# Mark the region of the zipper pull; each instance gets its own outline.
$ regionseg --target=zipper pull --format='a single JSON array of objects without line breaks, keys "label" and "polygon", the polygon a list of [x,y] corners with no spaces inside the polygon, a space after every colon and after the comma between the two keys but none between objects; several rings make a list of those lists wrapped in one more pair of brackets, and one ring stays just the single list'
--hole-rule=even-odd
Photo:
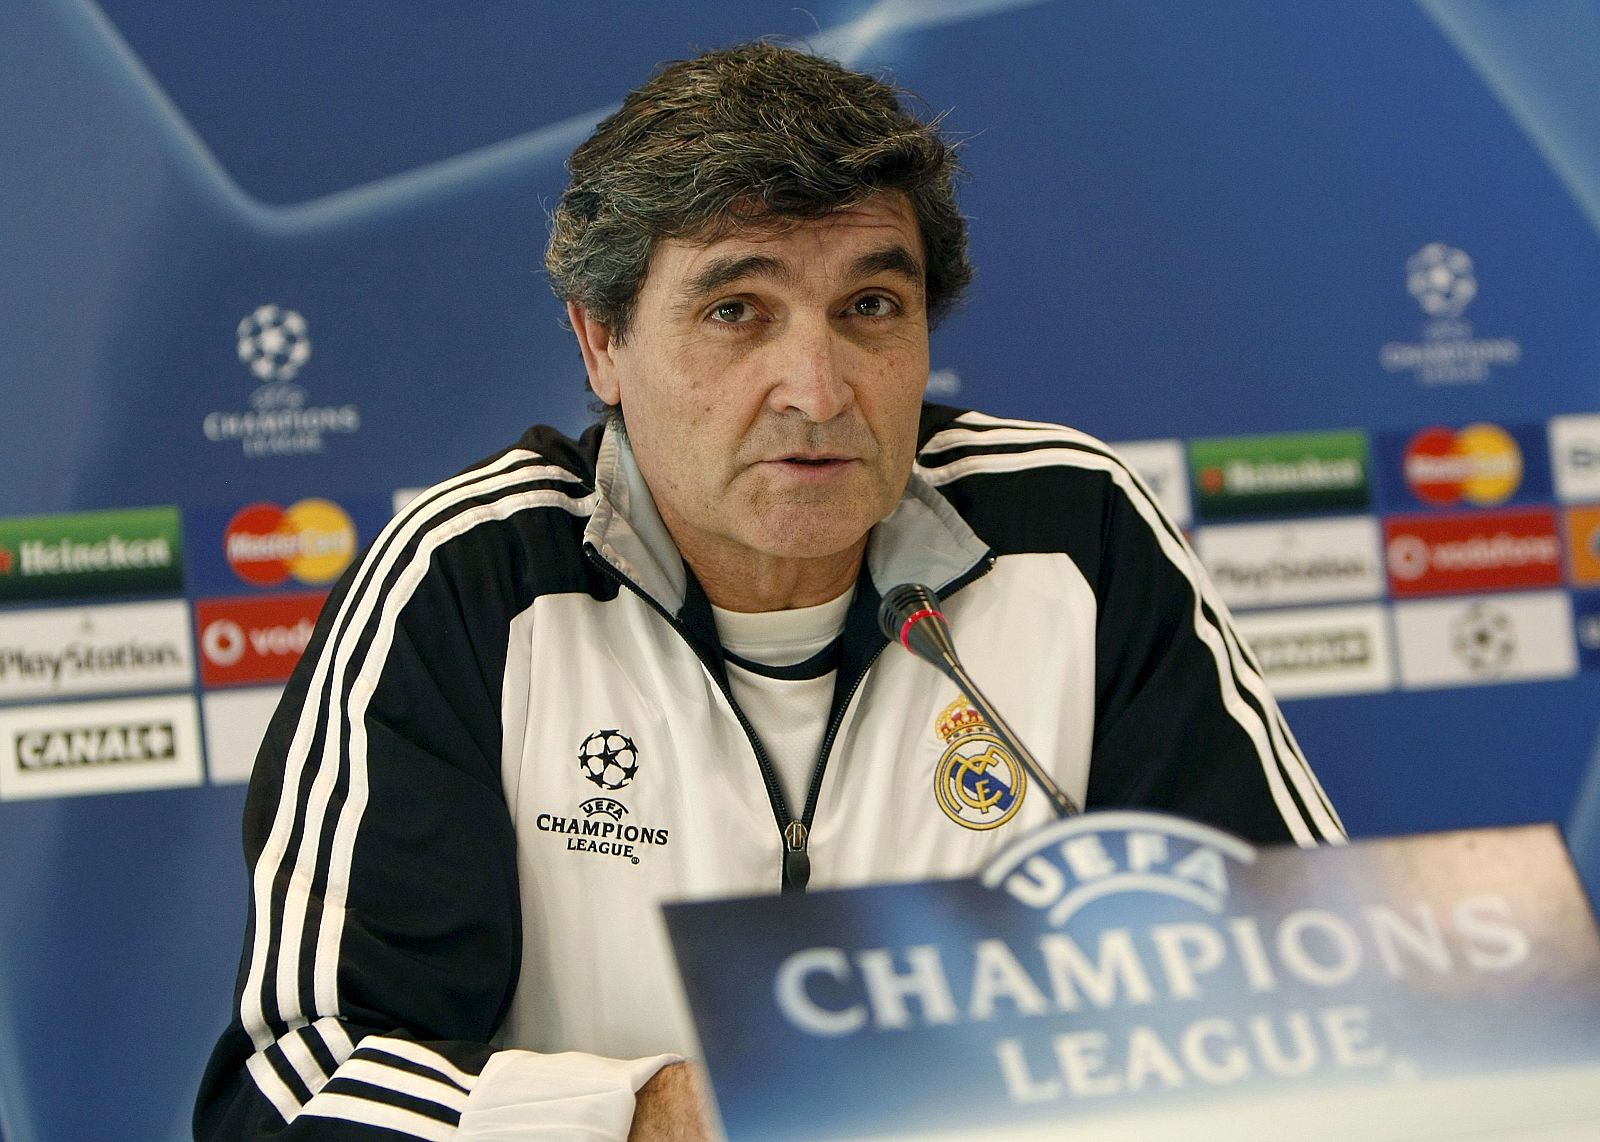
[{"label": "zipper pull", "polygon": [[810,874],[810,861],[806,847],[810,832],[802,821],[794,820],[784,829],[785,848],[782,875],[782,893],[805,892]]}]

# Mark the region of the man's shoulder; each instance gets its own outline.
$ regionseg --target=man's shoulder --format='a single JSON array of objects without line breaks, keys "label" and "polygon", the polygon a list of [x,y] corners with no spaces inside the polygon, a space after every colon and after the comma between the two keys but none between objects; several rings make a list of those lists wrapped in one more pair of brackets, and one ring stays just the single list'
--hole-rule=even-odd
[{"label": "man's shoulder", "polygon": [[1114,547],[1174,530],[1146,484],[1120,454],[1098,437],[1064,424],[999,417],[977,411],[930,405],[924,407],[917,461],[919,475],[945,497],[981,538],[1000,554],[1049,551],[1069,553],[1085,568],[1106,557],[1108,540],[1115,534]]},{"label": "man's shoulder", "polygon": [[928,473],[952,468],[951,476],[978,473],[1023,472],[1040,469],[1078,471],[1086,474],[1126,472],[1129,467],[1110,445],[1089,433],[1065,424],[1014,418],[1004,418],[975,410],[925,403],[919,428],[917,463]]},{"label": "man's shoulder", "polygon": [[575,547],[595,503],[595,468],[600,425],[575,438],[543,425],[531,427],[513,444],[416,493],[398,512],[382,542],[439,553],[464,553],[524,549],[541,554],[538,563],[566,563],[561,553]]}]

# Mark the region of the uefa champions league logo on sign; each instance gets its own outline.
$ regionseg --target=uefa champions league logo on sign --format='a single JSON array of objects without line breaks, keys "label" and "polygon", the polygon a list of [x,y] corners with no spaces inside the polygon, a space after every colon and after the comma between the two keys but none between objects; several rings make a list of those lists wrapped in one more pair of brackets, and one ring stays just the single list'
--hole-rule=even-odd
[{"label": "uefa champions league logo on sign", "polygon": [[261,381],[291,381],[309,359],[312,350],[305,320],[297,311],[268,304],[259,307],[239,323],[237,331],[237,350],[240,361]]},{"label": "uefa champions league logo on sign", "polygon": [[258,383],[249,398],[250,410],[214,410],[202,419],[202,432],[210,443],[238,443],[247,458],[285,457],[322,452],[329,436],[355,434],[361,426],[360,409],[354,404],[309,407],[305,388],[295,380],[310,359],[313,350],[305,317],[294,309],[271,303],[258,306],[238,323],[234,331],[237,357]]},{"label": "uefa champions league logo on sign", "polygon": [[1465,252],[1439,243],[1429,243],[1407,261],[1407,289],[1429,317],[1458,318],[1478,292],[1471,259]]},{"label": "uefa champions league logo on sign", "polygon": [[1491,379],[1491,368],[1498,365],[1514,365],[1520,361],[1521,345],[1512,338],[1476,339],[1471,325],[1461,317],[1480,291],[1473,260],[1465,251],[1441,242],[1430,242],[1406,259],[1406,289],[1428,318],[1421,331],[1419,343],[1389,342],[1380,349],[1380,363],[1387,372],[1411,372],[1417,381],[1430,385],[1486,382]]}]

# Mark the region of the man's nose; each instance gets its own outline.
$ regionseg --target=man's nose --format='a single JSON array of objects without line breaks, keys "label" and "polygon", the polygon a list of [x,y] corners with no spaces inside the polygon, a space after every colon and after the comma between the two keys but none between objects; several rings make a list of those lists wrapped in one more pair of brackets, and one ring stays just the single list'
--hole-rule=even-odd
[{"label": "man's nose", "polygon": [[848,365],[851,349],[845,338],[824,319],[801,321],[790,326],[778,343],[778,353],[772,363],[774,382],[767,401],[773,410],[782,413],[799,412],[815,423],[824,423],[835,418],[854,401],[854,392],[848,381]]}]

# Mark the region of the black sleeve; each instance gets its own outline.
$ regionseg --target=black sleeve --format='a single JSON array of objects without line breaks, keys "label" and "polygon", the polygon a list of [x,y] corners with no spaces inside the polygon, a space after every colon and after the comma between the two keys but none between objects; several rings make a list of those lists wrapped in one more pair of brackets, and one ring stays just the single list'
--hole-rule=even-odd
[{"label": "black sleeve", "polygon": [[1293,841],[1304,845],[1343,839],[1343,829],[1288,728],[1253,659],[1191,548],[1130,470],[1116,462],[1105,473],[1095,589],[1100,608],[1096,638],[1096,728],[1087,801],[1089,807],[1135,806],[1168,811],[1208,823],[1257,843]]},{"label": "black sleeve", "polygon": [[446,548],[436,531],[387,532],[332,595],[260,747],[247,800],[244,843],[250,871],[250,915],[231,1024],[213,1054],[194,1115],[197,1139],[448,1138],[491,1051],[487,1045],[513,996],[521,939],[514,836],[500,785],[501,691],[506,631],[502,600],[513,597],[513,568],[467,543]]}]

